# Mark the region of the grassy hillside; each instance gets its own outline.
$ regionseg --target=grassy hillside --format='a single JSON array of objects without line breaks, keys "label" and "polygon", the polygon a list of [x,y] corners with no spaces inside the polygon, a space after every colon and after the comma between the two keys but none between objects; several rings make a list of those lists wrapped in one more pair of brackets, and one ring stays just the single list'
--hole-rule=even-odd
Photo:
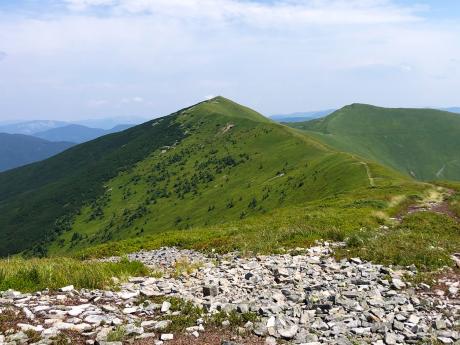
[{"label": "grassy hillside", "polygon": [[134,236],[118,241],[113,241],[84,248],[71,248],[70,253],[76,252],[80,256],[84,258],[102,257],[129,253],[143,249],[154,249],[164,246],[175,246],[200,250],[207,250],[214,249],[220,252],[239,250],[243,252],[270,253],[282,251],[282,248],[292,248],[311,245],[317,240],[342,241],[349,237],[359,236],[368,232],[372,234],[380,225],[391,223],[391,218],[402,212],[407,204],[415,202],[425,194],[427,186],[420,184],[402,183],[371,188],[365,187],[344,193],[339,196],[331,196],[318,200],[277,208],[260,215],[239,219],[221,224],[202,226],[196,226],[185,231],[177,229],[157,232],[140,237]]},{"label": "grassy hillside", "polygon": [[[256,112],[223,98],[219,97],[185,109],[174,114],[76,147],[50,160],[7,174],[0,174],[0,253],[5,254],[34,247],[33,253],[67,253],[111,241],[149,235],[159,237],[176,230],[187,237],[191,229],[212,227],[223,223],[242,222],[257,222],[258,218],[277,209],[299,204],[310,203],[327,198],[343,198],[351,193],[379,194],[381,198],[389,199],[393,193],[408,195],[424,188],[381,166],[365,162],[347,153],[339,153],[292,129],[272,122]],[[17,242],[17,238],[29,238],[29,243]],[[1,181],[13,182],[6,186]]]},{"label": "grassy hillside", "polygon": [[[96,198],[104,193],[104,182],[130,168],[153,151],[165,145],[172,145],[184,136],[183,130],[173,120],[178,116],[173,114],[160,122],[152,121],[120,133],[113,134],[72,148],[47,160],[0,174],[0,255],[15,253],[52,240],[57,234],[70,228],[72,216],[87,202]],[[36,254],[42,253],[42,246],[37,246]]]},{"label": "grassy hillside", "polygon": [[307,122],[288,124],[292,127],[304,130],[321,141],[339,150],[353,153],[393,168],[420,180],[460,180],[460,117],[456,114],[430,109],[390,109],[358,104],[354,104],[345,107],[324,118]]},{"label": "grassy hillside", "polygon": [[61,152],[73,146],[74,144],[70,142],[52,142],[26,135],[0,133],[0,171],[4,171],[28,164],[45,159]]},{"label": "grassy hillside", "polygon": [[63,252],[110,241],[160,233],[166,230],[186,230],[203,227],[256,217],[275,209],[339,195],[362,188],[367,189],[373,185],[387,185],[401,180],[394,174],[379,167],[372,168],[349,155],[335,152],[326,148],[314,141],[287,128],[268,121],[260,115],[225,99],[219,98],[186,110],[178,119],[188,130],[190,135],[174,148],[154,152],[130,171],[119,175],[106,183],[106,193],[96,201],[86,205],[76,217],[71,231],[61,235],[51,248],[51,252]]}]

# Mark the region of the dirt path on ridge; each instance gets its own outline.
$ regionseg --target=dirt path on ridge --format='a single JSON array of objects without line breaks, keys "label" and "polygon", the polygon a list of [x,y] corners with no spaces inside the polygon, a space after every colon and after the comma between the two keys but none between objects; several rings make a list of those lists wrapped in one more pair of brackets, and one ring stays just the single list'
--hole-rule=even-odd
[{"label": "dirt path on ridge", "polygon": [[399,214],[396,218],[400,221],[406,216],[414,213],[421,212],[432,212],[446,215],[459,222],[460,222],[460,218],[450,209],[448,200],[446,200],[456,192],[450,189],[444,189],[441,193],[439,190],[430,195],[419,203],[411,205],[405,210]]}]

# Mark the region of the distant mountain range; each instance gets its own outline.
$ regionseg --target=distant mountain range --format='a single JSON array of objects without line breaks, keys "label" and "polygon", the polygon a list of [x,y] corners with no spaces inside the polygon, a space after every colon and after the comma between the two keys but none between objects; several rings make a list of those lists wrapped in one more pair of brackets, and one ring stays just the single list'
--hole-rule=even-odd
[{"label": "distant mountain range", "polygon": [[78,121],[72,121],[72,123],[89,127],[94,128],[99,128],[107,130],[113,129],[115,127],[121,124],[137,125],[145,122],[149,120],[148,118],[139,117],[133,116],[125,116],[121,117],[108,118],[96,119],[90,119]]},{"label": "distant mountain range", "polygon": [[310,120],[323,117],[328,115],[334,112],[336,110],[334,109],[329,109],[327,110],[314,111],[306,112],[299,112],[287,114],[279,114],[270,116],[271,119],[277,122],[287,122],[285,123],[294,122],[301,122]]},{"label": "distant mountain range", "polygon": [[57,154],[73,146],[73,143],[65,142],[52,142],[30,136],[19,134],[12,134],[0,133],[0,171],[4,171],[42,160]]},{"label": "distant mountain range", "polygon": [[99,137],[125,130],[133,126],[130,124],[122,124],[109,129],[93,128],[76,124],[69,124],[59,121],[31,121],[29,122],[6,124],[0,127],[0,171],[5,171],[45,159],[61,152],[74,145],[93,140]]},{"label": "distant mountain range", "polygon": [[66,122],[66,121],[45,120],[23,121],[11,121],[0,123],[0,133],[33,135],[53,129],[73,125],[78,125],[96,129],[108,130],[113,133],[113,128],[123,124],[123,126],[128,125],[136,125],[147,121],[147,119],[138,117],[114,117],[116,118],[93,119]]},{"label": "distant mountain range", "polygon": [[448,112],[459,113],[460,115],[460,107],[452,107],[450,108],[445,108],[440,110],[450,111]]},{"label": "distant mountain range", "polygon": [[30,135],[50,129],[64,126],[69,123],[61,121],[45,120],[36,120],[34,121],[28,121],[24,122],[12,123],[0,125],[0,133],[17,134]]},{"label": "distant mountain range", "polygon": [[[324,117],[333,113],[337,109],[329,109],[325,110],[305,112],[299,112],[287,114],[283,114],[273,115],[269,118],[277,122],[284,123],[293,123],[302,122]],[[440,108],[438,109],[455,113],[460,113],[460,107],[451,107],[449,108]]]},{"label": "distant mountain range", "polygon": [[76,143],[81,143],[92,140],[105,135],[123,131],[133,126],[126,124],[116,126],[111,129],[107,130],[98,128],[92,128],[81,125],[73,124],[61,127],[49,129],[45,131],[36,133],[33,135],[36,137],[51,141],[68,141]]}]

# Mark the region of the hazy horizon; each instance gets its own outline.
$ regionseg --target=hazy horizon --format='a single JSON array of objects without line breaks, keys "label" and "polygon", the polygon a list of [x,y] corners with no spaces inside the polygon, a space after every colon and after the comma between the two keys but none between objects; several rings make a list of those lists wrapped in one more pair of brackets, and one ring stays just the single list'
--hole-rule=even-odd
[{"label": "hazy horizon", "polygon": [[349,0],[42,0],[18,0],[0,2],[0,121],[56,120],[69,121],[126,116],[133,116],[146,119],[162,116],[215,95],[222,95],[267,115],[335,109],[351,103],[363,103],[391,107],[446,108],[460,106],[458,91],[460,86],[460,3],[455,0],[438,1],[432,0]]}]

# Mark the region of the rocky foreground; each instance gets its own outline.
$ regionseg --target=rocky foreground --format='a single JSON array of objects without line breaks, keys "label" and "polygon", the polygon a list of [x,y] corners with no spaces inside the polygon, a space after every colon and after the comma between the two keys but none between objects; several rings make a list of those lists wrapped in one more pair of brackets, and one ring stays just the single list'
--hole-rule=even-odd
[{"label": "rocky foreground", "polygon": [[[256,336],[260,344],[292,343],[297,344],[460,344],[460,302],[458,298],[459,281],[446,281],[446,290],[433,293],[429,286],[422,284],[416,288],[404,280],[404,276],[414,274],[409,270],[397,270],[354,259],[337,262],[331,256],[333,246],[326,243],[309,249],[286,254],[243,258],[236,254],[205,256],[197,252],[168,248],[129,255],[130,259],[141,261],[155,269],[164,271],[162,278],[136,277],[121,286],[120,291],[74,290],[72,286],[62,288],[60,293],[41,292],[33,294],[24,294],[14,291],[0,292],[0,307],[3,323],[0,327],[0,344],[65,344],[65,337],[70,337],[70,342],[77,344],[119,344],[124,343],[153,344],[174,343],[181,335],[170,332],[181,311],[174,310],[169,301],[157,302],[159,297],[177,297],[202,308],[206,311],[183,331],[189,335],[189,343],[211,343],[205,342],[208,316],[219,312],[257,316],[252,320],[230,331],[235,334],[234,340],[243,344]],[[177,272],[178,262],[195,269],[192,273]],[[231,320],[222,320],[220,326],[227,333],[231,326]]]}]

